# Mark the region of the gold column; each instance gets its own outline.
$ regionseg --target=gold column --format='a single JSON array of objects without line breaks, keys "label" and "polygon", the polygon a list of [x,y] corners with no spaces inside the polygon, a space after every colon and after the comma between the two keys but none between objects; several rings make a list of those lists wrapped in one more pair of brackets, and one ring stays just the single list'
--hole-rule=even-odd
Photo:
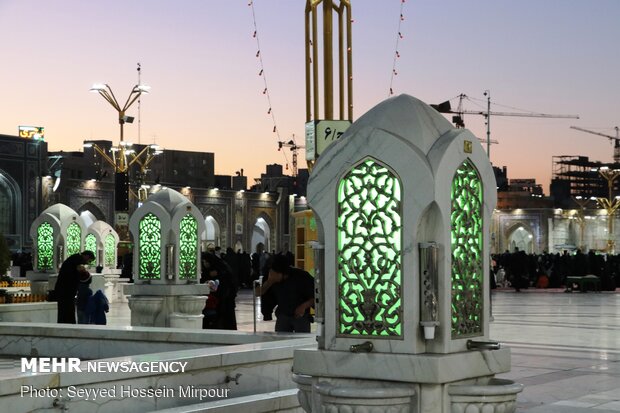
[{"label": "gold column", "polygon": [[323,73],[324,77],[324,119],[330,120],[333,119],[333,34],[333,0],[323,0],[323,51],[324,69]]},{"label": "gold column", "polygon": [[608,189],[608,197],[606,198],[600,197],[596,199],[597,203],[607,212],[608,226],[608,231],[607,252],[611,254],[615,254],[615,240],[613,230],[613,222],[616,210],[620,207],[620,200],[613,197],[613,184],[620,174],[620,170],[615,169],[611,170],[605,167],[598,170],[599,174],[607,181]]},{"label": "gold column", "polygon": [[[336,6],[333,0],[307,0],[305,12],[305,48],[306,70],[306,122],[319,119],[320,106],[319,85],[320,76],[317,7],[322,3],[323,23],[323,107],[325,120],[334,120],[334,89],[333,30],[333,13],[337,13],[338,29],[338,70],[340,119],[345,121],[345,103],[347,107],[347,120],[352,121],[353,117],[352,88],[352,45],[351,22],[351,7],[350,0],[341,0]],[[346,79],[345,76],[345,54],[346,56]]]}]

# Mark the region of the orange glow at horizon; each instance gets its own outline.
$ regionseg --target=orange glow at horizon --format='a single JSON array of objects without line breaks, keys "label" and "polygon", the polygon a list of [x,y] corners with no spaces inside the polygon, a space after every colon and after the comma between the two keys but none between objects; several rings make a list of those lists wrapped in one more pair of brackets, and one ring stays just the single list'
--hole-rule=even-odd
[{"label": "orange glow at horizon", "polygon": [[[3,106],[0,112],[0,134],[17,135],[19,125],[43,126],[50,150],[81,151],[83,140],[105,139],[119,142],[118,120],[115,110],[97,94],[88,93],[92,83],[108,83],[122,103],[138,80],[136,64],[141,62],[141,81],[153,89],[130,108],[128,115],[136,118],[133,124],[125,125],[125,141],[156,143],[166,149],[215,152],[215,173],[230,175],[243,168],[251,186],[270,163],[291,163],[292,153],[287,148],[277,151],[277,140],[288,141],[294,136],[298,145],[304,145],[305,99],[303,22],[305,1],[253,0],[264,70],[261,75],[251,11],[246,0],[224,2],[153,0],[146,2],[111,0],[104,2],[25,0],[0,0],[0,34],[4,40],[0,79]],[[535,178],[548,195],[554,155],[583,155],[602,162],[611,162],[614,147],[604,138],[569,129],[571,124],[613,135],[613,127],[619,124],[620,60],[616,44],[620,36],[620,2],[612,0],[561,2],[520,1],[516,2],[474,1],[406,2],[400,28],[402,38],[396,51],[401,0],[352,0],[353,30],[354,115],[356,119],[388,96],[395,51],[399,54],[393,84],[394,94],[407,93],[429,103],[439,103],[464,93],[483,102],[483,90],[490,90],[495,111],[513,112],[518,107],[534,112],[581,115],[579,120],[499,117],[491,118],[491,138],[500,142],[490,149],[494,166],[507,166],[509,179]],[[487,138],[483,116],[465,115],[465,124],[478,138]],[[485,103],[474,100],[466,109],[485,110]],[[271,106],[264,94],[263,76],[267,77]],[[299,153],[300,168],[305,167],[303,151]],[[279,130],[274,134],[272,114]]]}]

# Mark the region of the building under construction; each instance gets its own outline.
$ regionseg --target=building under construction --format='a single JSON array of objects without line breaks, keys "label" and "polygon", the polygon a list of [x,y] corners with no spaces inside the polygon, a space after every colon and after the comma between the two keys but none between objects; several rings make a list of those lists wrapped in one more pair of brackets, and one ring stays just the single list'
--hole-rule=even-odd
[{"label": "building under construction", "polygon": [[[616,169],[620,168],[620,164],[615,163],[607,164],[596,161],[590,161],[588,157],[584,156],[555,156],[552,158],[553,166],[552,172],[553,172],[550,191],[553,198],[554,198],[556,207],[569,208],[575,208],[575,203],[574,198],[581,197],[584,199],[589,199],[593,197],[608,197],[608,185],[606,180],[600,174],[598,169],[606,167],[612,169]],[[614,182],[613,194],[618,193],[618,182]]]}]

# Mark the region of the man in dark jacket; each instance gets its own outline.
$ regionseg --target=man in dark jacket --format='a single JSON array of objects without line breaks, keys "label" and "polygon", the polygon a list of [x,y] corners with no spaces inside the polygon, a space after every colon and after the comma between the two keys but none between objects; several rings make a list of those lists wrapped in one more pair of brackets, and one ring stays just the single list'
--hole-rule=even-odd
[{"label": "man in dark jacket", "polygon": [[81,276],[87,278],[88,272],[83,266],[94,260],[95,256],[93,252],[86,250],[81,253],[77,253],[72,255],[65,260],[61,266],[55,288],[55,295],[57,302],[58,313],[57,323],[63,323],[76,324],[76,314],[75,299],[80,281]]},{"label": "man in dark jacket", "polygon": [[287,257],[283,255],[278,255],[273,258],[267,280],[257,290],[257,294],[264,298],[270,296],[276,305],[276,319],[275,332],[310,332],[311,319],[310,310],[314,302],[314,279],[309,273],[301,269],[290,266]]}]

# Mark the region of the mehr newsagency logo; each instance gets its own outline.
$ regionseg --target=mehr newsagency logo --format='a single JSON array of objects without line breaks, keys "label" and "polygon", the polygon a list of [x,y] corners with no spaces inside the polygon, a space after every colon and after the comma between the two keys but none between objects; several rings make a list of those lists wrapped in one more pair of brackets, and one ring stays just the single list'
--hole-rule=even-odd
[{"label": "mehr newsagency logo", "polygon": [[[93,387],[94,383],[82,386],[74,385],[65,388],[43,387],[38,388],[31,385],[21,385],[20,392],[20,397],[47,397],[57,399],[78,400],[84,400],[138,398],[191,398],[200,400],[211,399],[220,399],[229,397],[230,388],[222,387],[204,387],[192,385],[150,387],[142,387],[111,382],[107,386]],[[184,361],[142,361],[120,360],[105,360],[83,361],[78,358],[65,358],[40,357],[36,358],[21,358],[21,373],[124,373],[160,373],[164,374],[185,373],[188,362]]]}]

